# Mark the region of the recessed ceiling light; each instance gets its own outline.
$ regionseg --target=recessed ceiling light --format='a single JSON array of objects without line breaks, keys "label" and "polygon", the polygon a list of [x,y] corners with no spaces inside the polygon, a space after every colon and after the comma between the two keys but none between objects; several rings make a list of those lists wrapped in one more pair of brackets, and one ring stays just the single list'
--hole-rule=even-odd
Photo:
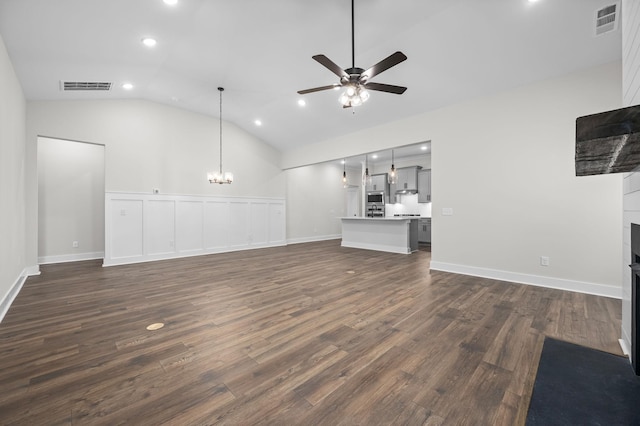
[{"label": "recessed ceiling light", "polygon": [[421,150],[425,151],[429,148],[427,146],[423,146],[422,145]]},{"label": "recessed ceiling light", "polygon": [[378,155],[377,154],[373,154],[372,157],[373,159],[377,159],[378,157]]},{"label": "recessed ceiling light", "polygon": [[299,106],[304,107],[306,105],[306,101],[303,99],[299,99],[297,102]]},{"label": "recessed ceiling light", "polygon": [[149,37],[146,37],[142,39],[142,42],[145,46],[150,47],[154,47],[157,43],[158,42],[154,39]]},{"label": "recessed ceiling light", "polygon": [[126,90],[132,90],[134,86],[132,85],[134,84],[128,83],[124,83],[123,85],[122,83],[122,88]]},{"label": "recessed ceiling light", "polygon": [[254,122],[256,126],[260,126],[262,125],[262,121],[258,119],[257,118]]},{"label": "recessed ceiling light", "polygon": [[170,5],[172,6],[177,4],[178,0],[163,0],[165,4]]}]

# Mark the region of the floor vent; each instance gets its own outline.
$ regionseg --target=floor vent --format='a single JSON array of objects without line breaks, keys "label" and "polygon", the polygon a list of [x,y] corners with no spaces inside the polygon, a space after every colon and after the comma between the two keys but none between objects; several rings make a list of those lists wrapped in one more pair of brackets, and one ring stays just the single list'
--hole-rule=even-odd
[{"label": "floor vent", "polygon": [[603,8],[597,11],[595,17],[595,35],[597,36],[613,31],[617,30],[619,18],[619,3],[616,3],[609,6]]},{"label": "floor vent", "polygon": [[60,87],[62,91],[109,91],[111,88],[112,82],[88,82],[66,81],[60,81]]}]

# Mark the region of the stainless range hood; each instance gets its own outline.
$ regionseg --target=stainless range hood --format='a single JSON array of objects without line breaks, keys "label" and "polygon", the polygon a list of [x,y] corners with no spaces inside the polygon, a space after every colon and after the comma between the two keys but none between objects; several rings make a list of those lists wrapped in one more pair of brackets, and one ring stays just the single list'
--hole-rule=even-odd
[{"label": "stainless range hood", "polygon": [[631,172],[637,169],[640,165],[640,105],[629,107],[577,118],[576,123],[575,167],[577,176],[582,176],[612,173]]}]

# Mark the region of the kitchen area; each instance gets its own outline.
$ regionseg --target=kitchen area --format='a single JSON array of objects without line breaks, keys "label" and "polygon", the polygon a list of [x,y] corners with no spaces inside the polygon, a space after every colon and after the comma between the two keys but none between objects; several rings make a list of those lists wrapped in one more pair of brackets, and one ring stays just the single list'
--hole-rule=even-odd
[{"label": "kitchen area", "polygon": [[365,155],[362,180],[362,207],[359,215],[356,209],[346,209],[353,214],[342,218],[342,247],[368,249],[396,253],[409,254],[421,248],[430,251],[431,239],[431,163],[430,143],[426,142],[390,151],[390,158],[381,153],[374,153]]}]

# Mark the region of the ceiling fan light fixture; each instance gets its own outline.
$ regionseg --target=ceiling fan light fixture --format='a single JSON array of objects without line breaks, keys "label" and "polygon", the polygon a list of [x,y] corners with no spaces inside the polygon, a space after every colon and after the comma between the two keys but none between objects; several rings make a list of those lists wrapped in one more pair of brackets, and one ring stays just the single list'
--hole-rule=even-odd
[{"label": "ceiling fan light fixture", "polygon": [[369,83],[369,79],[406,60],[408,58],[402,52],[397,51],[381,61],[366,70],[355,66],[355,35],[354,0],[351,0],[351,52],[352,66],[344,70],[334,62],[324,55],[320,54],[312,56],[313,59],[322,65],[334,74],[340,79],[338,84],[328,85],[298,91],[298,94],[304,95],[310,93],[332,89],[337,90],[341,87],[346,89],[339,98],[339,102],[346,108],[358,106],[367,101],[370,96],[364,86],[367,86],[371,90],[401,95],[408,89],[405,87],[379,83]]},{"label": "ceiling fan light fixture", "polygon": [[361,105],[368,100],[370,96],[369,93],[363,86],[350,84],[342,94],[339,98],[339,102],[345,107],[353,107]]}]

